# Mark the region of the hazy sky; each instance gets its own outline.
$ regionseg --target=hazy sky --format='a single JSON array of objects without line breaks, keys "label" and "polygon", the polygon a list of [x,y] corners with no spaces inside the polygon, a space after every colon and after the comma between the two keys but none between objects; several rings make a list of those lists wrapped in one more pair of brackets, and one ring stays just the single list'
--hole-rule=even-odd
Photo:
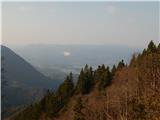
[{"label": "hazy sky", "polygon": [[159,8],[159,2],[4,2],[2,4],[2,39],[4,44],[8,45],[18,45],[39,44],[43,43],[48,44],[91,44],[122,45],[144,47],[151,40],[157,42],[160,40],[159,33],[159,15],[160,17]]}]

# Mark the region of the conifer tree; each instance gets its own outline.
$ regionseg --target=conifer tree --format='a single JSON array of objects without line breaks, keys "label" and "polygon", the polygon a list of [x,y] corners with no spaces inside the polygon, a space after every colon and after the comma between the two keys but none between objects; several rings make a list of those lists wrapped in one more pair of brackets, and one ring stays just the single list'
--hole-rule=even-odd
[{"label": "conifer tree", "polygon": [[116,71],[116,66],[114,64],[111,71],[113,77],[114,76]]},{"label": "conifer tree", "polygon": [[147,51],[145,48],[142,53],[142,55],[146,55]]},{"label": "conifer tree", "polygon": [[160,42],[157,48],[159,55],[160,53]]},{"label": "conifer tree", "polygon": [[85,85],[84,78],[84,72],[83,67],[80,72],[80,76],[79,74],[78,79],[76,86],[76,93],[84,93],[85,91],[84,92],[85,87],[84,89]]},{"label": "conifer tree", "polygon": [[125,66],[123,58],[118,64],[117,68],[118,70],[123,68]]},{"label": "conifer tree", "polygon": [[159,42],[158,49],[160,49],[160,44]]},{"label": "conifer tree", "polygon": [[78,78],[77,84],[76,87],[76,93],[85,94],[89,93],[92,88],[93,84],[93,72],[91,67],[87,67],[89,66],[87,64],[84,69],[82,69]]},{"label": "conifer tree", "polygon": [[46,95],[44,99],[42,99],[41,103],[40,101],[41,105],[41,111],[42,109],[44,113],[45,112],[47,117],[50,117],[48,118],[55,116],[58,110],[59,109],[57,105],[58,105],[57,102],[58,104],[57,100],[56,95],[55,93],[50,91],[51,90],[48,90]]},{"label": "conifer tree", "polygon": [[109,69],[109,67],[107,67],[103,72],[101,75],[101,76],[98,87],[99,90],[102,90],[111,83],[111,77],[112,79],[111,73]]},{"label": "conifer tree", "polygon": [[60,85],[58,89],[57,94],[63,98],[67,99],[72,96],[74,87],[73,78],[73,76],[71,72],[66,78],[64,82]]},{"label": "conifer tree", "polygon": [[147,51],[148,53],[152,53],[156,52],[156,46],[152,40],[151,41],[148,46]]}]

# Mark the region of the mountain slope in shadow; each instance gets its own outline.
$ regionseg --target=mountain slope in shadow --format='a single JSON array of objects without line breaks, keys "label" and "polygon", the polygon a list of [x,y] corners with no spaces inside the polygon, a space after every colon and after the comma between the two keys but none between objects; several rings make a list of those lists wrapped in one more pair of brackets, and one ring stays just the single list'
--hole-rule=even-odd
[{"label": "mountain slope in shadow", "polygon": [[12,110],[14,111],[16,107],[24,106],[30,104],[35,101],[40,99],[44,94],[47,89],[52,89],[52,90],[56,89],[60,82],[61,81],[55,80],[51,80],[53,79],[48,78],[41,73],[36,70],[31,64],[26,61],[21,57],[15,53],[10,49],[4,46],[1,46],[1,58],[2,64],[1,62],[2,78],[2,118],[4,114],[4,116],[8,116],[9,112],[10,114]]}]

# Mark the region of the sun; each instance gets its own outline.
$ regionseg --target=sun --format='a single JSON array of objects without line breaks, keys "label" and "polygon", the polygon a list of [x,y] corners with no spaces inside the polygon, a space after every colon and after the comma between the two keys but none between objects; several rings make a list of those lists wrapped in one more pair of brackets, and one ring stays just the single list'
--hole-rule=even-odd
[{"label": "sun", "polygon": [[67,51],[65,51],[64,50],[63,55],[67,57],[71,55],[71,53]]}]

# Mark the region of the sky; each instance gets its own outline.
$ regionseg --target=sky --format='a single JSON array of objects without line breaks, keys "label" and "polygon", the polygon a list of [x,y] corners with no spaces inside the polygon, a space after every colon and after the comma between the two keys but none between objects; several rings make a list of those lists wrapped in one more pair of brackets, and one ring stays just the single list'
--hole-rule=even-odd
[{"label": "sky", "polygon": [[159,7],[160,7],[158,2],[2,2],[2,43],[7,46],[18,45],[43,44],[78,44],[101,45],[122,45],[134,47],[143,47],[147,45],[150,40],[154,40],[157,44],[160,40],[159,29],[160,28],[159,19],[160,14]]}]

